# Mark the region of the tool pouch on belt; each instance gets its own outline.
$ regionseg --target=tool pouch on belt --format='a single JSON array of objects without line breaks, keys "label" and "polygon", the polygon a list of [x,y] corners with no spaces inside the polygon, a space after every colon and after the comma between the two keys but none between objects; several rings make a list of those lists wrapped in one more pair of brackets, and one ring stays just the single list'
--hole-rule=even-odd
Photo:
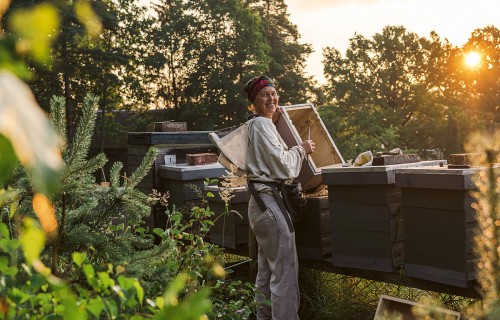
[{"label": "tool pouch on belt", "polygon": [[305,208],[307,198],[303,195],[301,184],[300,182],[294,181],[291,185],[281,184],[281,192],[285,206],[290,215],[292,222],[294,225],[302,219],[304,214],[304,206]]},{"label": "tool pouch on belt", "polygon": [[[302,192],[301,183],[294,181],[291,185],[265,182],[258,182],[268,186],[272,189],[278,204],[283,214],[289,228],[290,232],[294,232],[294,225],[303,217],[304,213],[303,209],[306,203],[306,199]],[[261,210],[264,211],[267,209],[255,188],[254,181],[249,181],[249,190],[256,200]]]}]

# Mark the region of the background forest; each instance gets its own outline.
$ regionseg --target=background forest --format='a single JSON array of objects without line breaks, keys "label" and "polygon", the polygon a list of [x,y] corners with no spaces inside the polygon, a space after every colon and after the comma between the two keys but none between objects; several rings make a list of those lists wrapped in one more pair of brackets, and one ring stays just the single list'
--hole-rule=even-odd
[{"label": "background forest", "polygon": [[[354,34],[345,53],[331,47],[324,49],[324,71],[327,82],[321,86],[304,73],[305,61],[311,51],[311,45],[302,43],[296,26],[290,22],[285,2],[281,0],[221,0],[195,1],[171,0],[154,1],[149,9],[141,6],[134,0],[112,1],[92,1],[92,7],[101,24],[91,27],[98,36],[93,37],[85,32],[86,27],[75,18],[71,2],[55,1],[61,17],[61,29],[54,41],[50,65],[29,60],[31,75],[28,81],[42,107],[48,111],[50,96],[64,96],[67,102],[68,133],[73,134],[75,118],[80,100],[89,92],[99,96],[99,109],[103,111],[98,121],[98,130],[109,135],[124,129],[113,123],[113,111],[130,109],[140,113],[150,109],[161,109],[163,120],[187,121],[189,130],[214,130],[238,124],[244,121],[248,112],[248,104],[242,92],[243,85],[251,76],[267,73],[277,81],[281,105],[314,102],[345,160],[349,159],[364,151],[400,148],[425,154],[432,153],[441,156],[462,151],[463,141],[473,130],[494,128],[500,121],[500,61],[500,31],[494,25],[472,30],[469,40],[462,48],[455,47],[435,33],[425,36],[415,34],[401,26],[388,26],[370,38]],[[2,25],[9,33],[9,13],[19,8],[29,8],[43,1],[15,0],[4,16]],[[472,50],[482,55],[481,64],[472,68],[464,64],[465,55]],[[136,131],[144,131],[145,120],[135,120]]]}]

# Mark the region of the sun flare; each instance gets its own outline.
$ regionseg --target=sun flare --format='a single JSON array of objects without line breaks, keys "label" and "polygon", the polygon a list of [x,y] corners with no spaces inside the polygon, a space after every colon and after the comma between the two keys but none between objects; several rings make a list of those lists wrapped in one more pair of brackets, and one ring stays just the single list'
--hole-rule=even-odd
[{"label": "sun flare", "polygon": [[471,51],[465,55],[465,63],[469,68],[473,68],[478,67],[481,61],[481,57],[480,54],[474,51]]}]

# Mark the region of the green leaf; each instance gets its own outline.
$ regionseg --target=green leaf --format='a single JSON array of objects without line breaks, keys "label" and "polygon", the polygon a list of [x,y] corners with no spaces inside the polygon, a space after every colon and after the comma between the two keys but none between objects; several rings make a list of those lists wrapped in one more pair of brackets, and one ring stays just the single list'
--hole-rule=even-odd
[{"label": "green leaf", "polygon": [[86,307],[89,312],[91,312],[97,319],[102,312],[105,306],[105,305],[101,298],[99,297],[100,298],[91,299],[87,305]]},{"label": "green leaf", "polygon": [[6,224],[2,223],[0,223],[0,234],[1,234],[3,238],[10,239],[10,233],[8,228]]},{"label": "green leaf", "polygon": [[18,161],[12,145],[10,141],[6,137],[0,133],[0,154],[2,155],[0,158],[0,185],[4,183],[10,176]]},{"label": "green leaf", "polygon": [[30,297],[29,295],[15,287],[11,289],[11,290],[8,294],[9,298],[16,304],[18,305],[23,303],[27,301]]},{"label": "green leaf", "polygon": [[35,224],[32,218],[26,218],[24,222],[24,231],[22,236],[20,240],[24,255],[25,255],[27,262],[31,265],[34,261],[39,259],[39,256],[44,246],[45,242],[45,236],[43,232]]},{"label": "green leaf", "polygon": [[59,27],[59,19],[57,11],[53,6],[45,3],[29,9],[15,11],[9,21],[9,24],[13,31],[21,37],[17,45],[23,48],[31,54],[36,61],[41,62],[47,62],[50,56],[50,48],[52,43],[56,38]]},{"label": "green leaf", "polygon": [[134,286],[136,290],[137,296],[141,304],[142,304],[144,296],[144,290],[140,284],[138,280],[135,280],[134,282]]},{"label": "green leaf", "polygon": [[114,280],[110,278],[109,274],[106,272],[100,272],[99,271],[98,276],[102,283],[105,287],[111,288],[115,285],[115,281]]},{"label": "green leaf", "polygon": [[85,261],[86,257],[87,256],[85,252],[74,252],[72,255],[73,262],[79,267],[81,267],[82,263]]}]

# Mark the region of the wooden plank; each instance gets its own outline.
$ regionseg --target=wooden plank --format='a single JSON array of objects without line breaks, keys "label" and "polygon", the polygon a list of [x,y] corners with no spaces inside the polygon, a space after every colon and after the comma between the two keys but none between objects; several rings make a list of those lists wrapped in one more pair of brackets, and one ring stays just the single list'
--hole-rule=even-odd
[{"label": "wooden plank", "polygon": [[175,164],[163,165],[159,167],[159,176],[163,179],[185,181],[191,180],[195,180],[209,178],[219,178],[226,175],[226,169],[221,165],[217,163],[202,165],[189,165],[186,163],[177,163]]},{"label": "wooden plank", "polygon": [[402,188],[402,195],[401,202],[403,206],[421,207],[461,211],[467,211],[472,210],[471,205],[475,201],[468,190],[433,189],[427,188]]},{"label": "wooden plank", "polygon": [[332,229],[332,254],[337,255],[345,255],[361,257],[369,259],[373,258],[386,259],[392,260],[392,244],[390,234],[385,232],[366,231],[354,230]]},{"label": "wooden plank", "polygon": [[463,211],[458,211],[438,209],[402,206],[402,212],[405,226],[404,228],[405,234],[409,233],[430,236],[436,236],[460,240],[465,240],[465,216]]},{"label": "wooden plank", "polygon": [[186,147],[193,146],[202,147],[200,146],[210,147],[214,147],[208,136],[209,131],[190,131],[186,132],[130,132],[128,135],[128,145],[156,145],[175,146],[177,147],[182,146]]},{"label": "wooden plank", "polygon": [[[348,212],[342,213],[337,210],[335,214],[331,215],[330,224],[334,232],[339,229],[347,230],[370,231],[385,232],[389,234],[391,230],[390,217],[388,213],[383,211],[376,213],[371,210],[362,211],[359,209],[355,214]],[[335,210],[334,206],[333,210]]]},{"label": "wooden plank", "polygon": [[386,272],[392,272],[393,268],[391,259],[370,258],[366,257],[354,256],[339,254],[332,253],[332,265],[338,267],[342,267],[366,270]]},{"label": "wooden plank", "polygon": [[378,166],[356,167],[357,166],[343,167],[338,165],[334,165],[322,168],[322,174],[323,184],[330,185],[357,185],[376,184],[374,185],[383,184],[395,184],[395,172],[406,168],[421,167],[427,167],[440,166],[438,165],[444,161],[440,160],[435,160],[433,161],[423,161],[416,163],[403,164],[384,166]]},{"label": "wooden plank", "polygon": [[330,210],[331,228],[335,229],[358,230],[377,231],[390,233],[390,222],[398,212],[399,205],[367,205],[335,202],[337,203],[330,204]]},{"label": "wooden plank", "polygon": [[465,255],[465,242],[446,238],[432,238],[425,236],[405,233],[405,263],[412,263],[432,267],[454,270],[458,272],[465,272]]},{"label": "wooden plank", "polygon": [[402,154],[400,155],[385,155],[378,157],[374,157],[373,160],[372,165],[375,166],[381,166],[392,165],[408,163],[413,163],[420,162],[420,158],[419,155],[415,154]]},{"label": "wooden plank", "polygon": [[330,203],[339,202],[365,204],[391,204],[399,203],[401,200],[401,189],[390,185],[336,185],[328,187],[328,195]]},{"label": "wooden plank", "polygon": [[469,277],[468,273],[458,272],[452,270],[448,270],[439,268],[431,268],[427,266],[418,264],[410,263],[405,263],[405,274],[409,277],[431,281],[437,283],[445,284],[454,286],[462,288],[471,288],[476,284],[471,280],[475,280]]},{"label": "wooden plank", "polygon": [[440,189],[463,190],[475,189],[476,187],[472,179],[473,175],[479,172],[481,169],[452,169],[437,167],[430,168],[408,168],[396,170],[396,186],[403,188],[419,188]]}]

